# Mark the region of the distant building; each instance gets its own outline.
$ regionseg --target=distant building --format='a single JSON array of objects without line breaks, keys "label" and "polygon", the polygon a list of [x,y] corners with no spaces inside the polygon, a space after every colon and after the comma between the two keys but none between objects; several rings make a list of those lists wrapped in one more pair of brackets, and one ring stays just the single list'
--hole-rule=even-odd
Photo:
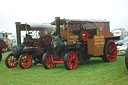
[{"label": "distant building", "polygon": [[128,37],[128,31],[124,28],[117,28],[119,29],[115,29],[110,32],[112,32],[114,36],[120,36],[120,38],[121,40],[125,38],[127,35]]}]

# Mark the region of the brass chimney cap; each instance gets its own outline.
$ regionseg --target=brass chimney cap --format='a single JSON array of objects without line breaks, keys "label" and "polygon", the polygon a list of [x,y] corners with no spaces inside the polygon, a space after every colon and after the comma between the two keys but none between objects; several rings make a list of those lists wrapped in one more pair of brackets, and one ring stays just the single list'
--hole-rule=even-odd
[{"label": "brass chimney cap", "polygon": [[22,23],[20,22],[15,22],[16,25],[20,25]]}]

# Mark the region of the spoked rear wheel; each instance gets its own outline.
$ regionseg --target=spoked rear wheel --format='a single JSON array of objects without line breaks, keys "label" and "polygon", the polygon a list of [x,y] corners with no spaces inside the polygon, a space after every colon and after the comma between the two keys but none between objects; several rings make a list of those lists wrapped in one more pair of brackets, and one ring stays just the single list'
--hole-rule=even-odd
[{"label": "spoked rear wheel", "polygon": [[53,61],[55,56],[53,52],[47,52],[43,55],[42,59],[43,65],[45,69],[50,69],[55,67],[56,65],[57,64],[51,62]]},{"label": "spoked rear wheel", "polygon": [[127,48],[125,56],[125,61],[126,67],[128,70],[128,48]]},{"label": "spoked rear wheel", "polygon": [[106,42],[104,49],[104,56],[102,57],[103,61],[108,62],[112,62],[116,60],[117,56],[117,48],[115,44],[111,39],[110,41]]},{"label": "spoked rear wheel", "polygon": [[28,54],[22,54],[19,59],[19,65],[22,69],[26,69],[31,67],[32,63],[32,59],[30,55]]},{"label": "spoked rear wheel", "polygon": [[64,65],[67,70],[73,70],[77,68],[78,64],[78,57],[76,53],[72,51],[67,53],[66,53],[64,57]]},{"label": "spoked rear wheel", "polygon": [[2,53],[0,51],[0,62],[2,59]]},{"label": "spoked rear wheel", "polygon": [[17,66],[18,64],[17,58],[15,57],[13,53],[12,53],[10,54],[9,54],[5,60],[5,63],[8,68],[13,68]]}]

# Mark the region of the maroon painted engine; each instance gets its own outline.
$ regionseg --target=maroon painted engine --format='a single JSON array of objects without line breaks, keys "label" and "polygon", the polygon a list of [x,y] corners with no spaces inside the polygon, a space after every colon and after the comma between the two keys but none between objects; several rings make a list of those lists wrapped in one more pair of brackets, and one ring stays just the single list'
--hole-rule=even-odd
[{"label": "maroon painted engine", "polygon": [[[13,53],[9,54],[5,61],[7,67],[9,68],[13,68],[17,66],[19,63],[19,66],[23,69],[30,68],[32,64],[32,61],[33,59],[35,62],[33,64],[36,65],[39,63],[42,63],[42,57],[44,53],[45,51],[46,53],[47,48],[51,43],[52,40],[51,35],[52,37],[54,30],[55,32],[55,27],[49,24],[21,24],[18,22],[16,22],[16,26],[17,40],[17,46],[13,47],[12,52]],[[26,34],[24,38],[23,42],[21,42],[21,34],[24,30]]]}]

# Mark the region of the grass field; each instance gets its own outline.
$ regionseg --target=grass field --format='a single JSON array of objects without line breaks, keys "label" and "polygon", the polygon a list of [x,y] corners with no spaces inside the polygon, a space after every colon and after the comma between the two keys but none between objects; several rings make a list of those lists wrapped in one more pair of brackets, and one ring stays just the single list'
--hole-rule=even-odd
[{"label": "grass field", "polygon": [[78,68],[75,70],[69,70],[71,71],[66,70],[63,64],[57,64],[55,68],[46,70],[47,69],[44,69],[42,65],[34,66],[28,69],[21,69],[19,66],[15,68],[11,69],[7,68],[5,65],[5,59],[9,52],[5,53],[2,55],[4,56],[1,62],[0,63],[0,85],[128,85],[128,71],[125,66],[124,60],[124,56],[118,56],[116,61],[115,62],[107,63],[103,62],[101,58],[91,58],[91,60],[84,65],[78,65]]}]

